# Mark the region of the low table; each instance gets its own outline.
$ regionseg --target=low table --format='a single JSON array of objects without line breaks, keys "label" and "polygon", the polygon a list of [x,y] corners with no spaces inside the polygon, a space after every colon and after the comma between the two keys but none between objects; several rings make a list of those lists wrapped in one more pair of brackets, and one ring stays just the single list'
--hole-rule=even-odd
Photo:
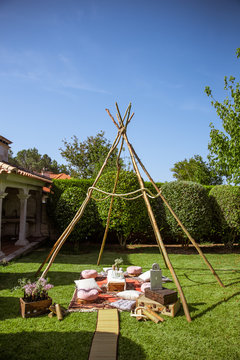
[{"label": "low table", "polygon": [[126,282],[125,278],[117,277],[115,277],[113,272],[109,271],[108,273],[107,280],[107,285],[108,291],[122,291],[126,290]]}]

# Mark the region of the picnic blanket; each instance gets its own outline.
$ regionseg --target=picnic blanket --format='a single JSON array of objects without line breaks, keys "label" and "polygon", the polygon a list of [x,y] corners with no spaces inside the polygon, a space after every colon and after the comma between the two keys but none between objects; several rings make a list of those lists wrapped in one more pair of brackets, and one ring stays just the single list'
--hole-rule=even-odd
[{"label": "picnic blanket", "polygon": [[[77,296],[77,289],[75,289],[70,303],[68,309],[69,312],[89,312],[96,311],[100,309],[112,309],[111,303],[115,302],[115,301],[119,300],[119,296],[118,298],[116,292],[105,292],[99,293],[99,295],[97,299],[93,302],[91,302],[83,304],[78,301]],[[140,291],[141,286],[142,282],[141,282],[136,278],[130,277],[126,277],[126,289],[129,290],[135,290]],[[105,277],[99,277],[95,279],[100,288],[107,288],[107,278]]]}]

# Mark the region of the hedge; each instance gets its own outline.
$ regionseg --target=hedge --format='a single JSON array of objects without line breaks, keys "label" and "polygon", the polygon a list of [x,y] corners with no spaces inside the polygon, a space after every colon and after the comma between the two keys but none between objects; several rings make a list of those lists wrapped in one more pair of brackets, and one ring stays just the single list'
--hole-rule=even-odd
[{"label": "hedge", "polygon": [[[175,181],[174,182],[164,183],[161,188],[163,195],[176,214],[193,238],[194,238],[199,242],[207,239],[211,232],[212,222],[212,210],[208,195],[205,189],[202,185],[196,183],[183,181]],[[187,238],[175,219],[164,203],[165,213],[165,221],[166,226],[163,230],[165,236],[173,238],[177,241]]]},{"label": "hedge", "polygon": [[[125,200],[121,198],[115,197],[112,209],[109,229],[115,232],[121,246],[124,247],[129,239],[134,237],[140,233],[146,235],[147,233],[152,231],[150,225],[145,204],[143,199],[139,198],[135,200]],[[134,172],[126,171],[121,171],[119,177],[116,193],[121,194],[132,192],[139,189],[139,185],[137,177]],[[112,192],[115,180],[116,172],[111,171],[103,175],[98,182],[97,187],[107,192]],[[104,201],[97,201],[97,205],[100,217],[104,226],[107,220],[111,197],[106,200]],[[104,198],[105,195],[101,195],[100,193],[94,192],[94,196],[99,199]],[[139,193],[129,196],[132,197],[140,194]]]},{"label": "hedge", "polygon": [[217,185],[210,191],[209,195],[212,202],[212,206],[214,211],[214,227],[215,235],[220,239],[226,244],[231,246],[238,237],[239,239],[240,231],[240,188],[236,186],[226,185]]},{"label": "hedge", "polygon": [[[70,187],[65,190],[60,197],[57,203],[55,214],[55,222],[62,233],[71,221],[82,204],[82,203],[86,197],[85,189],[79,187],[73,186],[75,187]],[[76,248],[78,248],[79,243],[84,241],[94,239],[92,238],[98,239],[100,234],[102,235],[102,229],[96,205],[95,201],[90,200],[85,210],[83,215],[79,221],[75,226],[73,231],[69,237],[69,240],[74,242]]]},{"label": "hedge", "polygon": [[[240,188],[224,185],[207,187],[196,183],[180,181],[165,183],[157,183],[163,194],[184,225],[197,242],[205,240],[214,241],[233,242],[240,234]],[[109,236],[112,242],[115,237],[124,246],[127,241],[136,242],[150,242],[155,243],[155,237],[148,216],[145,204],[142,198],[132,201],[128,201],[115,198],[111,219]],[[48,206],[49,211],[58,230],[63,231],[71,220],[85,198],[88,189],[93,183],[93,179],[84,180],[76,179],[68,180],[54,180]],[[106,223],[110,199],[104,202],[96,202],[91,200],[81,221],[82,228],[77,228],[71,238],[75,243],[89,239],[101,238]],[[183,232],[160,198],[149,200],[165,243],[181,241],[186,238]],[[140,188],[135,173],[122,170],[118,184],[117,193],[126,193]],[[100,178],[97,187],[112,192],[116,172],[108,172]],[[156,193],[150,182],[145,182],[145,187]],[[94,192],[94,196],[99,197],[99,193]]]},{"label": "hedge", "polygon": [[50,197],[49,202],[49,206],[54,210],[56,207],[58,201],[63,192],[70,187],[76,187],[81,188],[84,192],[85,190],[85,196],[87,193],[87,189],[91,186],[92,186],[94,180],[92,179],[77,179],[71,178],[73,179],[57,180],[53,180],[53,184],[52,184]]}]

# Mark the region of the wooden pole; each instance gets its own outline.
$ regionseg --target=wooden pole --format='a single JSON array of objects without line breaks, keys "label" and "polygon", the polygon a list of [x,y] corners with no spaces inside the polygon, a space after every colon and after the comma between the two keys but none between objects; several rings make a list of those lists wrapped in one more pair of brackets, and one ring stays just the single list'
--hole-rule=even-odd
[{"label": "wooden pole", "polygon": [[[188,307],[183,291],[176,274],[170,260],[165,247],[158,228],[154,214],[153,214],[151,206],[148,198],[144,189],[144,185],[137,164],[132,150],[125,132],[123,132],[122,136],[123,136],[126,143],[128,147],[131,158],[136,174],[137,175],[140,187],[142,190],[143,196],[146,206],[151,223],[154,231],[157,242],[162,251],[163,256],[164,256],[167,263],[167,265],[170,271],[178,290],[182,303],[184,311],[186,317],[188,322],[191,322],[191,319]],[[118,110],[119,117],[120,122],[122,121],[121,118],[120,112]]]},{"label": "wooden pole", "polygon": [[[110,218],[113,204],[114,198],[114,196],[112,195],[109,208],[108,215],[107,219],[106,226],[102,243],[98,258],[97,263],[97,265],[99,265],[101,260],[102,255],[105,245],[108,232],[110,223]],[[120,167],[119,160],[123,145],[123,138],[122,140],[121,147],[118,155],[117,162],[117,171],[113,189],[112,193],[115,194],[119,177],[120,169]]]},{"label": "wooden pole", "polygon": [[[98,258],[97,265],[99,265],[101,260],[102,255],[105,245],[108,232],[110,223],[110,218],[113,204],[114,200],[114,196],[112,196],[111,199],[110,204],[106,226],[102,243]],[[118,156],[116,161],[117,171],[117,172],[113,189],[112,193],[115,194],[119,177],[120,169],[120,161],[119,163],[121,153],[123,148],[123,143],[124,139],[122,137],[122,142],[119,151]],[[124,132],[125,131],[126,131],[127,126],[131,120],[134,114],[135,113],[132,114],[130,118],[129,119],[131,107],[131,103],[130,103],[125,113],[123,120],[121,124],[119,123],[122,129],[125,128]],[[116,122],[114,118],[111,115],[108,109],[106,109],[106,110],[114,123],[117,127],[119,130],[119,127]],[[124,127],[124,121],[126,117],[127,115],[126,123]]]},{"label": "wooden pole", "polygon": [[[90,189],[87,195],[87,196],[79,209],[73,219],[56,242],[53,247],[46,259],[44,261],[39,268],[36,274],[38,274],[44,265],[48,260],[50,257],[50,260],[47,267],[43,273],[41,277],[45,277],[56,256],[64,243],[74,228],[74,227],[79,220],[82,216],[87,205],[91,197],[93,191],[94,190]],[[121,138],[122,131],[119,130],[117,135],[110,150],[93,184],[93,188],[95,186],[99,179],[106,165],[109,158],[114,150],[117,146]]]},{"label": "wooden pole", "polygon": [[[218,275],[202,251],[198,244],[192,237],[173,210],[165,198],[161,193],[160,196],[163,201],[166,205],[171,213],[174,217],[184,232],[195,247],[202,258],[212,273],[215,277],[221,287],[225,287]],[[156,184],[153,180],[143,164],[138,156],[135,151],[132,145],[130,143],[130,146],[137,160],[145,173],[151,182],[157,192],[159,192],[159,190]]]}]

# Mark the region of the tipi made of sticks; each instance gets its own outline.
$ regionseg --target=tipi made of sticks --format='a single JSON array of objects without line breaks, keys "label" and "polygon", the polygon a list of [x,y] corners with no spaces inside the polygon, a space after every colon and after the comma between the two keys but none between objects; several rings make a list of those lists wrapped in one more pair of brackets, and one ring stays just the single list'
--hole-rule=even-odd
[{"label": "tipi made of sticks", "polygon": [[99,265],[105,244],[109,227],[112,207],[113,205],[114,197],[119,196],[124,197],[134,193],[122,194],[117,194],[116,192],[120,169],[119,161],[124,141],[126,144],[129,151],[133,167],[137,176],[140,188],[138,190],[143,198],[147,209],[148,214],[156,239],[160,252],[162,255],[165,263],[171,273],[179,294],[187,321],[191,321],[188,305],[181,286],[174,269],[170,260],[163,241],[154,215],[149,200],[149,191],[145,188],[139,169],[138,164],[139,164],[157,192],[156,196],[161,198],[188,238],[195,247],[202,258],[210,270],[217,280],[220,286],[224,287],[223,283],[203,253],[199,246],[189,233],[168,203],[146,169],[128,139],[127,132],[127,127],[134,115],[134,113],[131,114],[131,105],[130,103],[123,118],[116,102],[117,116],[117,122],[108,109],[105,109],[117,128],[117,135],[99,172],[92,186],[88,190],[86,197],[81,206],[70,223],[56,242],[47,257],[39,268],[36,274],[36,276],[47,262],[48,262],[47,266],[40,277],[45,277],[61,248],[72,231],[82,216],[86,207],[92,196],[94,190],[103,192],[95,187],[100,178],[109,158],[120,142],[121,142],[117,158],[117,169],[114,186],[112,192],[107,194],[111,198],[107,221],[104,235],[97,263]]}]

